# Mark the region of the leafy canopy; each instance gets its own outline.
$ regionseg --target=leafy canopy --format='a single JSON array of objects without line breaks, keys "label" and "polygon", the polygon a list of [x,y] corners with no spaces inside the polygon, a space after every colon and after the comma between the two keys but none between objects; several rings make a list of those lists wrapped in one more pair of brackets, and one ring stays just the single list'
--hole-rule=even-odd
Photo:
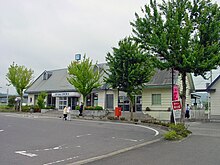
[{"label": "leafy canopy", "polygon": [[132,23],[135,41],[136,40],[144,50],[150,52],[152,55],[162,57],[166,62],[157,61],[157,66],[161,68],[173,68],[182,73],[195,73],[195,75],[200,75],[204,76],[206,72],[217,67],[220,61],[220,48],[219,44],[220,28],[220,11],[217,4],[212,4],[210,0],[194,0],[193,2],[186,0],[170,0],[161,4],[157,4],[155,1],[150,0],[150,5],[145,5],[145,7],[142,11],[145,17],[141,17],[136,13],[136,20]]},{"label": "leafy canopy", "polygon": [[85,100],[85,97],[92,92],[92,90],[101,86],[101,84],[100,79],[102,75],[102,71],[98,66],[97,64],[93,65],[91,60],[88,58],[87,58],[84,56],[83,60],[80,62],[76,61],[72,61],[68,67],[68,72],[69,76],[67,79],[77,90],[77,91],[83,95],[83,99]]},{"label": "leafy canopy", "polygon": [[33,78],[33,70],[29,69],[28,69],[24,66],[19,66],[13,62],[13,64],[8,68],[8,72],[6,76],[6,78],[10,84],[11,84],[15,87],[17,92],[20,96],[23,95],[24,88],[25,89],[26,89],[30,83]]},{"label": "leafy canopy", "polygon": [[109,68],[107,73],[108,77],[106,78],[106,82],[110,84],[113,88],[117,88],[122,91],[127,92],[129,95],[133,95],[139,93],[142,88],[144,83],[147,83],[150,79],[153,74],[153,66],[151,61],[150,60],[149,56],[139,49],[137,44],[133,42],[130,38],[126,38],[118,42],[118,48],[113,47],[113,53],[108,53],[106,58]]},{"label": "leafy canopy", "polygon": [[[145,16],[141,17],[136,13],[136,20],[130,24],[133,26],[134,39],[143,50],[151,54],[155,57],[156,66],[159,68],[172,68],[179,71],[182,77],[182,84],[183,88],[182,99],[181,121],[185,121],[184,120],[186,93],[186,77],[187,73],[193,73],[196,75],[201,75],[205,77],[206,72],[216,68],[220,63],[220,9],[217,4],[212,4],[210,0],[195,0],[192,2],[188,0],[175,0],[163,1],[162,4],[157,4],[156,1],[151,0],[149,5],[145,5],[145,9],[141,9]],[[157,60],[162,58],[163,61]]]}]

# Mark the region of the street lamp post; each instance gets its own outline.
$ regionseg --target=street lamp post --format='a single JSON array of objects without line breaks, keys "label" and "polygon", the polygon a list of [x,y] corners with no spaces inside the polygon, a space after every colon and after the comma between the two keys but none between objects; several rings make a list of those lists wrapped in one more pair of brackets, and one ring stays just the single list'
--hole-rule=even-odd
[{"label": "street lamp post", "polygon": [[9,100],[9,89],[7,87],[7,102],[6,102],[8,106]]}]

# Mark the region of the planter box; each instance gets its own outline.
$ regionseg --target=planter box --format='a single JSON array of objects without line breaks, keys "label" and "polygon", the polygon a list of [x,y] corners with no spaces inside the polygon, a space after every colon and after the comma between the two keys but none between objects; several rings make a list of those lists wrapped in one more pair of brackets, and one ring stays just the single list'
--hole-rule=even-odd
[{"label": "planter box", "polygon": [[[107,111],[103,110],[84,110],[83,113],[83,115],[88,116],[92,116],[97,117],[106,116],[107,115]],[[71,114],[76,116],[79,115],[79,111],[77,110],[73,110],[72,109]]]},{"label": "planter box", "polygon": [[45,113],[52,110],[54,109],[41,109],[41,113]]}]

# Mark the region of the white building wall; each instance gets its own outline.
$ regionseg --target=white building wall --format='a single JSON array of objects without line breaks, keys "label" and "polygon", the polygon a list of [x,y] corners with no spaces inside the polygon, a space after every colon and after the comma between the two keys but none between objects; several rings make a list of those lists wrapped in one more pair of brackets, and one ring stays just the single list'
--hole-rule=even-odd
[{"label": "white building wall", "polygon": [[211,116],[216,115],[220,115],[220,85],[219,80],[217,83],[216,81],[216,85],[215,83],[212,88],[217,90],[215,92],[211,92],[210,94],[211,108],[211,113],[210,111]]},{"label": "white building wall", "polygon": [[99,91],[98,94],[98,105],[103,107],[104,109],[105,107],[105,99],[106,91]]},{"label": "white building wall", "polygon": [[[143,89],[142,98],[142,111],[145,111],[146,109],[146,107],[148,107],[153,111],[164,111],[168,110],[169,107],[171,107],[171,97],[172,97],[171,93],[171,89],[158,88],[154,88],[150,89],[151,88],[145,88],[147,89]],[[161,105],[152,105],[152,94],[161,94]]]}]

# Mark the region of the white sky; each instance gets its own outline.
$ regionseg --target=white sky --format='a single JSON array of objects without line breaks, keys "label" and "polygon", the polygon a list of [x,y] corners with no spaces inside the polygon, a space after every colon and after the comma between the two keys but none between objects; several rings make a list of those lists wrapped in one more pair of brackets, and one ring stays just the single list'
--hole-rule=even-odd
[{"label": "white sky", "polygon": [[[34,77],[36,78],[45,70],[59,69],[67,67],[74,58],[76,53],[85,54],[95,62],[101,63],[105,61],[106,53],[112,50],[112,47],[117,46],[118,41],[131,34],[131,29],[130,22],[135,19],[134,14],[136,12],[140,13],[141,8],[150,1],[142,0],[0,0],[0,58],[0,88],[0,93],[6,93],[6,74],[10,65],[13,61],[19,65],[23,65],[34,70]],[[14,89],[10,88],[10,93],[13,93]]]}]

